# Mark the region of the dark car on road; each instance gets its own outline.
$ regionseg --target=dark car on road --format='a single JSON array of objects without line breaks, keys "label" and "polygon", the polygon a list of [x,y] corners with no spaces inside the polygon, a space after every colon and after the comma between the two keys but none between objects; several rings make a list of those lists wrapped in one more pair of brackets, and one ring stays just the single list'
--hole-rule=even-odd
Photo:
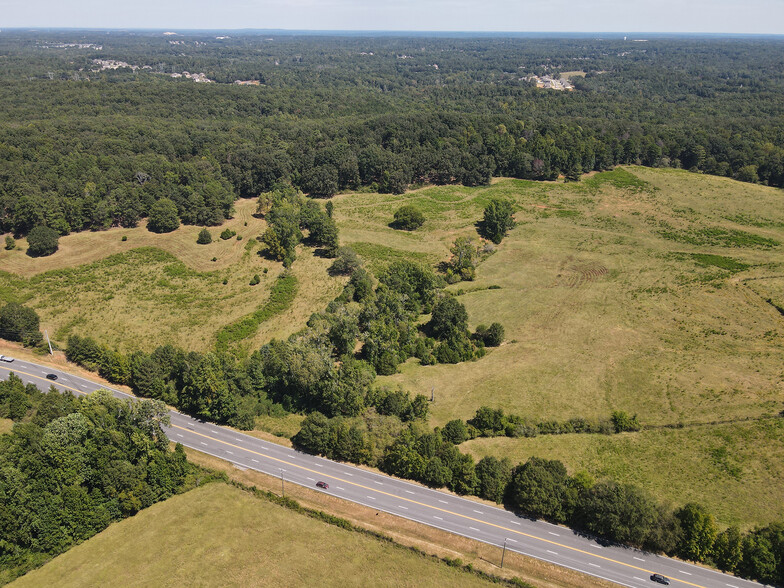
[{"label": "dark car on road", "polygon": [[57,380],[58,378],[59,377],[55,374],[49,373],[50,374],[46,374],[46,378],[50,380]]},{"label": "dark car on road", "polygon": [[318,481],[316,484],[317,487],[324,489],[329,489],[329,485],[325,482],[321,481]]},{"label": "dark car on road", "polygon": [[656,582],[664,585],[668,585],[670,584],[670,580],[666,577],[660,574],[654,574],[649,578],[654,582]]}]

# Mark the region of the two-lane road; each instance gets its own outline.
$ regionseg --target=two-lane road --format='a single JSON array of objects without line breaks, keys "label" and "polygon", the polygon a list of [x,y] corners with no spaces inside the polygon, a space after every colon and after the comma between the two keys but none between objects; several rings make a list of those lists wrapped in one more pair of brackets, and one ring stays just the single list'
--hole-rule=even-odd
[{"label": "two-lane road", "polygon": [[[563,527],[519,517],[505,510],[367,470],[303,453],[223,427],[170,411],[171,425],[166,431],[170,439],[183,445],[228,461],[240,467],[259,471],[280,478],[283,485],[292,483],[322,491],[347,500],[502,548],[546,561],[633,588],[658,586],[650,580],[651,574],[658,573],[669,577],[672,585],[702,588],[759,588],[759,584],[695,565],[629,548],[603,544]],[[51,383],[58,388],[83,395],[107,387],[69,373],[18,359],[11,363],[0,363],[0,378],[6,379],[9,372],[44,389]],[[136,397],[109,388],[117,397],[131,399]],[[330,487],[324,491],[316,487],[316,481],[326,482]],[[47,380],[46,374],[57,374],[57,381]]]}]

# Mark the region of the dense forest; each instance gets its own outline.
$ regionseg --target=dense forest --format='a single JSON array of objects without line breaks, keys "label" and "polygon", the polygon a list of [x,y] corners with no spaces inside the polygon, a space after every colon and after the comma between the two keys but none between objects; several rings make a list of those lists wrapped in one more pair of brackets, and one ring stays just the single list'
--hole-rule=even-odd
[{"label": "dense forest", "polygon": [[[414,183],[483,185],[492,175],[545,180],[561,177],[577,181],[581,173],[625,163],[678,167],[777,186],[784,186],[784,54],[780,39],[653,38],[643,42],[605,39],[325,37],[203,34],[36,32],[4,31],[0,36],[0,221],[0,230],[23,236],[41,224],[63,233],[136,225],[162,198],[173,201],[182,224],[215,225],[231,214],[234,199],[256,197],[283,180],[317,198],[356,188],[399,193]],[[527,76],[579,71],[586,75],[573,78],[574,92],[537,89]],[[201,73],[214,83],[197,82],[182,73]]]}]

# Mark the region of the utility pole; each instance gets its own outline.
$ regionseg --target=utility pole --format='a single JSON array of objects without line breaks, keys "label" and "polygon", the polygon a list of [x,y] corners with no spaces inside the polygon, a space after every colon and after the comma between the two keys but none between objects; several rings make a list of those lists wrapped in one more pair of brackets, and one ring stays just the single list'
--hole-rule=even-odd
[{"label": "utility pole", "polygon": [[430,401],[433,402],[434,402],[434,387],[432,387],[431,390],[431,397]]},{"label": "utility pole", "polygon": [[505,553],[507,541],[509,539],[505,538],[504,541],[502,555],[501,566],[499,567],[503,568],[504,564]]},{"label": "utility pole", "polygon": [[46,330],[45,329],[45,333],[47,341],[49,347],[50,355],[53,355],[53,351],[51,343],[48,335],[48,331]]},{"label": "utility pole", "polygon": [[285,491],[284,478],[284,474],[283,476],[284,471],[281,467],[280,469],[280,473],[282,492],[282,497],[285,497]]}]

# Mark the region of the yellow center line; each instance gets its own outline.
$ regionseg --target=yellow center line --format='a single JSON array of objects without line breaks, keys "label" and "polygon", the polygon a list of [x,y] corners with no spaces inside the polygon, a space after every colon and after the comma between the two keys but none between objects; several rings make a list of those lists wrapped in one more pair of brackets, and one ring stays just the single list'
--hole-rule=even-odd
[{"label": "yellow center line", "polygon": [[[177,428],[245,452],[251,453],[279,463],[321,476],[325,476],[349,485],[430,509],[474,522],[479,523],[522,536],[573,551],[582,554],[650,574],[655,573],[650,570],[580,549],[503,526],[427,504],[370,487],[323,472],[314,470],[294,463],[233,444],[187,428],[176,425],[171,425],[172,428]],[[697,588],[706,588],[706,587],[676,578],[669,579]]]},{"label": "yellow center line", "polygon": [[[620,561],[523,532],[434,506],[373,488],[318,471],[281,459],[277,458],[221,440],[178,425],[170,424],[171,428],[177,428],[213,441],[287,465],[311,473],[322,476],[326,476],[343,483],[433,510],[485,525],[562,548],[598,559],[613,563],[646,573],[653,574],[650,570]],[[26,375],[40,380],[49,381],[45,378],[19,370],[13,370],[5,366],[0,366],[7,371]],[[707,588],[703,586],[676,578],[670,578],[670,580],[698,588]],[[89,394],[75,388],[62,384],[57,385],[83,395]],[[100,385],[91,382],[94,385]]]}]

